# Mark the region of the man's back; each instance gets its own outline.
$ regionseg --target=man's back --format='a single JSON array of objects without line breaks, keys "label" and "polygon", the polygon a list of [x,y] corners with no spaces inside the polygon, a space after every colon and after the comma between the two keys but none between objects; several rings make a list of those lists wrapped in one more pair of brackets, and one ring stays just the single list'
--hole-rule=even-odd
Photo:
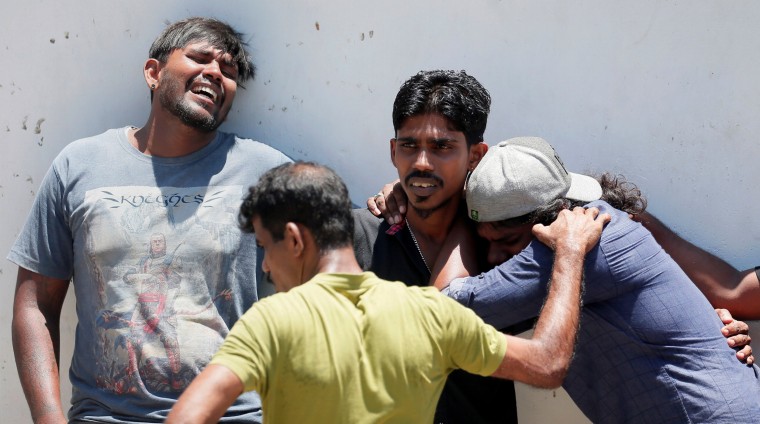
[{"label": "man's back", "polygon": [[472,312],[441,295],[434,288],[413,288],[379,279],[370,272],[359,275],[337,274],[320,274],[304,285],[260,301],[241,319],[212,363],[224,364],[245,381],[245,390],[257,389],[264,401],[265,420],[272,422],[376,422],[386,420],[394,422],[432,422],[436,403],[451,369],[462,368],[485,375],[493,373],[503,357],[506,346],[500,333],[486,326]]},{"label": "man's back", "polygon": [[[408,226],[391,227],[387,222],[376,217],[365,209],[355,209],[353,213],[355,224],[354,249],[357,259],[363,269],[372,271],[384,279],[401,281],[411,286],[428,286],[430,278],[430,273],[417,247]],[[452,373],[439,401],[435,419],[436,423],[452,424],[473,422],[484,423],[517,423],[517,413],[514,382],[492,377],[482,377],[457,370]],[[510,328],[499,328],[503,331],[514,334],[531,328],[524,322]]]},{"label": "man's back", "polygon": [[614,217],[614,224],[600,242],[600,255],[586,263],[587,284],[599,289],[589,289],[586,310],[582,318],[576,360],[564,384],[571,396],[587,414],[609,420],[633,422],[703,422],[720,423],[753,422],[760,416],[760,384],[757,367],[749,367],[738,362],[720,331],[722,324],[706,298],[656,242],[647,230],[628,219],[626,214],[603,205]]}]

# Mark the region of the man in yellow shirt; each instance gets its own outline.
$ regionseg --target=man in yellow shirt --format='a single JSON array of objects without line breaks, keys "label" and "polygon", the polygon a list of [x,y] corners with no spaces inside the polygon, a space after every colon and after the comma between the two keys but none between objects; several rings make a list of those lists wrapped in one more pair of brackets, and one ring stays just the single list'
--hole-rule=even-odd
[{"label": "man in yellow shirt", "polygon": [[594,209],[566,211],[550,226],[536,225],[533,233],[556,252],[547,300],[531,340],[504,335],[482,321],[473,312],[440,294],[434,287],[409,287],[402,283],[382,280],[360,268],[353,253],[351,204],[345,185],[332,170],[309,162],[280,165],[263,175],[244,201],[240,212],[241,229],[255,233],[257,242],[265,251],[262,268],[270,274],[278,293],[257,303],[238,321],[208,367],[192,382],[168,416],[167,423],[215,422],[243,391],[256,390],[262,397],[265,422],[365,423],[384,422],[431,422],[446,376],[454,369],[516,380],[543,387],[555,387],[562,383],[572,355],[579,314],[583,262],[585,255],[597,242],[603,226],[610,218]]}]

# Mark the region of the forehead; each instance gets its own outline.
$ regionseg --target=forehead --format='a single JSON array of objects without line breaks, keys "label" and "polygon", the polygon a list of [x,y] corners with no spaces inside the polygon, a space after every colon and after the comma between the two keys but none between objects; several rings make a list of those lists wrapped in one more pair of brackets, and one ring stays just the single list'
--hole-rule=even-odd
[{"label": "forehead", "polygon": [[397,138],[410,137],[433,136],[436,138],[443,138],[460,139],[464,140],[464,133],[456,130],[448,119],[442,115],[434,113],[429,114],[415,115],[406,119],[397,132]]},{"label": "forehead", "polygon": [[262,244],[270,240],[271,240],[271,234],[262,224],[261,220],[258,216],[254,216],[251,220],[254,231],[254,235],[257,241]]},{"label": "forehead", "polygon": [[233,58],[231,54],[223,49],[216,47],[207,41],[201,40],[194,41],[191,41],[179,50],[186,52],[192,52],[196,54],[199,54],[222,58],[226,62],[233,64]]}]

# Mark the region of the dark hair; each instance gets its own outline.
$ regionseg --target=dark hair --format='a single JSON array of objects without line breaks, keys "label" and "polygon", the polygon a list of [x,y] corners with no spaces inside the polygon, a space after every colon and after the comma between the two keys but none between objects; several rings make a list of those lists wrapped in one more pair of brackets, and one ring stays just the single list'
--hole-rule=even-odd
[{"label": "dark hair", "polygon": [[261,176],[257,184],[249,188],[249,193],[242,203],[238,219],[240,227],[244,232],[253,232],[252,219],[257,216],[265,228],[270,232],[275,241],[283,240],[285,223],[292,222],[302,224],[311,231],[320,252],[352,245],[353,241],[354,221],[351,211],[352,207],[347,188],[339,176],[330,168],[310,162],[285,163],[272,169]]},{"label": "dark hair", "polygon": [[246,49],[247,43],[242,40],[243,34],[238,32],[225,22],[213,18],[191,17],[171,24],[154,40],[149,51],[149,58],[156,59],[163,63],[167,61],[169,56],[174,50],[183,48],[189,44],[195,42],[203,41],[218,49],[230,54],[238,72],[237,83],[243,87],[241,83],[255,77],[255,67],[252,62],[250,54]]},{"label": "dark hair", "polygon": [[394,129],[397,132],[408,118],[423,114],[434,113],[439,114],[448,119],[454,130],[463,132],[469,146],[482,142],[487,123],[491,100],[489,93],[475,78],[469,75],[464,71],[442,70],[421,71],[403,83],[394,101],[392,116]]},{"label": "dark hair", "polygon": [[[626,180],[624,176],[605,173],[596,177],[602,188],[602,195],[600,199],[606,202],[616,209],[635,215],[644,211],[648,203],[636,185]],[[560,211],[564,209],[571,209],[577,206],[582,206],[590,202],[573,200],[565,198],[558,198],[525,215],[491,223],[497,227],[510,227],[530,223],[548,225],[556,219]]]}]

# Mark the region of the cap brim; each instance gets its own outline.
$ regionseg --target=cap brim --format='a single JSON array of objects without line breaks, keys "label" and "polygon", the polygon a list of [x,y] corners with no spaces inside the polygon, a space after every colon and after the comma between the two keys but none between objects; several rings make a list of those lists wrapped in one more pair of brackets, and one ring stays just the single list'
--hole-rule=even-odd
[{"label": "cap brim", "polygon": [[570,188],[564,197],[575,200],[588,202],[600,199],[602,195],[602,189],[598,181],[594,178],[584,175],[569,172],[572,180]]}]

